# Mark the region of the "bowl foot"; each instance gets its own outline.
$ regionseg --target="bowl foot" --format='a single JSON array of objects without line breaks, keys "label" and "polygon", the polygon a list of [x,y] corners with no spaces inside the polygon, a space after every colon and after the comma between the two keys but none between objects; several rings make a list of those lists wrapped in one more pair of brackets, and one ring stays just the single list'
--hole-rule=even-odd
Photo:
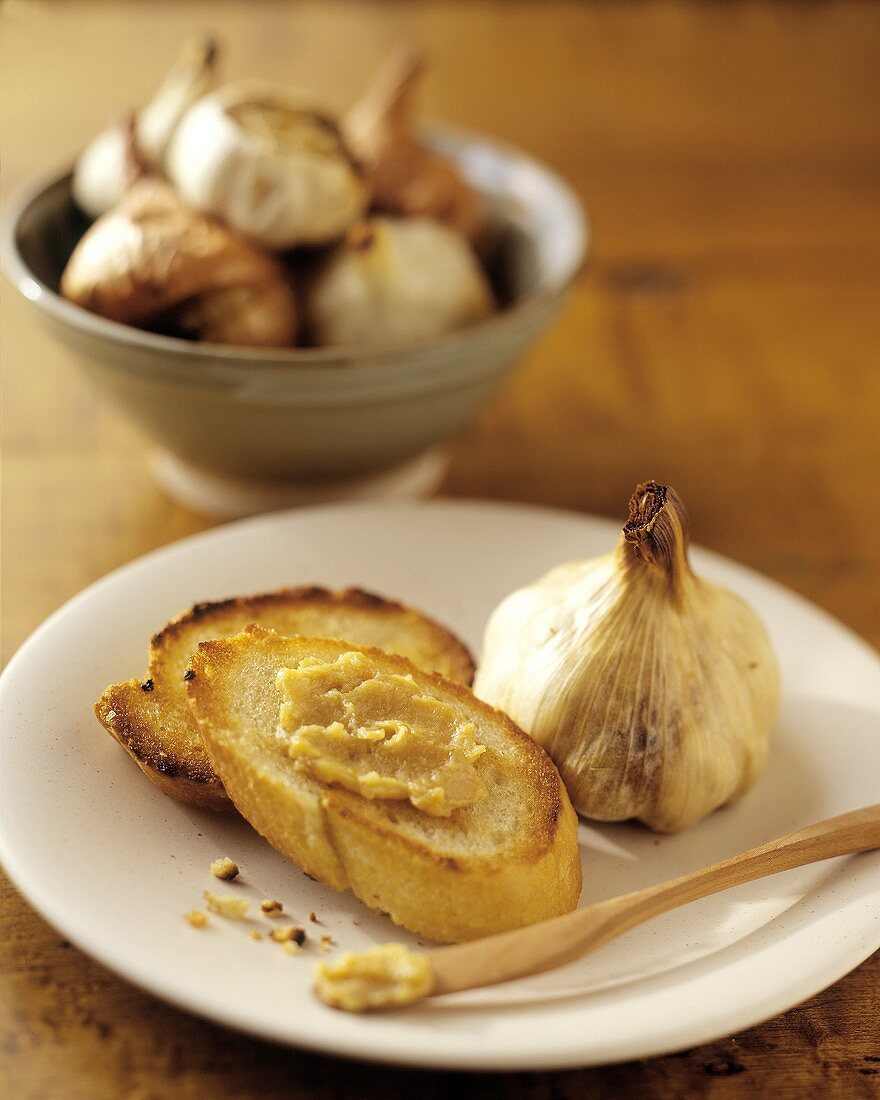
[{"label": "bowl foot", "polygon": [[437,447],[401,465],[365,476],[322,482],[305,483],[272,481],[253,478],[239,478],[214,473],[192,466],[165,449],[154,450],[149,457],[149,468],[155,482],[175,502],[201,513],[225,519],[231,519],[298,506],[362,499],[408,499],[429,495],[439,486],[449,461],[445,450]]}]

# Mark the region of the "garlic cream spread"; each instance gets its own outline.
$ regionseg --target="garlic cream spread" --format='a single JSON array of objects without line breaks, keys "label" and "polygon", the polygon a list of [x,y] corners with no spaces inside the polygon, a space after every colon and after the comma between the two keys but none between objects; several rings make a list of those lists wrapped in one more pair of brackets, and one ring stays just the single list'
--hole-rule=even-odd
[{"label": "garlic cream spread", "polygon": [[412,675],[376,671],[365,654],[351,651],[329,661],[309,656],[278,672],[277,686],[282,698],[278,736],[283,748],[299,767],[322,782],[339,785],[370,799],[409,800],[416,808],[431,816],[446,817],[458,808],[472,805],[487,794],[474,763],[486,748],[475,741],[475,724],[461,718],[452,706],[420,687]]},{"label": "garlic cream spread", "polygon": [[427,955],[416,953],[397,942],[377,946],[363,953],[347,953],[334,962],[320,962],[315,969],[315,991],[320,999],[332,1007],[354,1012],[390,1007],[408,1005],[430,994],[433,984],[432,968]]}]

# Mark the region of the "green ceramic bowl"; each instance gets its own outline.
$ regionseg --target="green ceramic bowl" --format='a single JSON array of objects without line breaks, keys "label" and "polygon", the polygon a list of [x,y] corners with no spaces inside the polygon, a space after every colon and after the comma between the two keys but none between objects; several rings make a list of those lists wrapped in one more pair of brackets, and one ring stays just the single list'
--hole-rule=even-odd
[{"label": "green ceramic bowl", "polygon": [[405,462],[453,436],[488,401],[522,354],[560,310],[571,282],[585,259],[588,233],[585,215],[571,190],[549,170],[518,151],[480,137],[444,130],[431,132],[431,143],[458,162],[468,178],[487,196],[500,238],[499,272],[510,302],[487,320],[432,343],[403,347],[262,350],[184,341],[108,321],[62,299],[58,292],[60,273],[86,224],[71,200],[70,175],[23,187],[10,203],[2,243],[5,272],[51,330],[71,349],[100,390],[180,462],[203,472],[225,476],[302,482],[364,476]]}]

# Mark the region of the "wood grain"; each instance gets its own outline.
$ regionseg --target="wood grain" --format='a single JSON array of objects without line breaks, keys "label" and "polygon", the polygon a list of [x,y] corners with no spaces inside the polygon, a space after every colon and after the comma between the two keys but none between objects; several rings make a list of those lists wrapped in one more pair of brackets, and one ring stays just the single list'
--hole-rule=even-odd
[{"label": "wood grain", "polygon": [[[185,32],[211,26],[225,39],[228,74],[257,73],[317,87],[341,104],[351,99],[385,51],[402,42],[425,43],[436,61],[424,96],[426,113],[497,134],[535,152],[567,176],[587,203],[595,225],[595,253],[561,321],[530,355],[503,394],[455,444],[444,493],[544,502],[621,517],[632,485],[651,476],[674,483],[690,507],[696,540],[758,568],[816,601],[875,643],[880,643],[880,307],[880,7],[859,3],[588,3],[511,0],[271,3],[5,2],[0,27],[4,195],[29,172],[66,161],[106,121],[146,96]],[[0,899],[0,1080],[19,1097],[372,1096],[423,1095],[562,1097],[737,1097],[760,1089],[776,1097],[872,1097],[880,1086],[880,955],[805,1005],[742,1035],[679,1055],[594,1071],[466,1078],[358,1066],[267,1046],[196,1020],[143,995],[68,946],[6,885]],[[47,614],[90,581],[140,553],[211,524],[167,501],[148,480],[143,439],[96,398],[61,347],[38,329],[25,305],[5,287],[2,297],[2,652],[6,658]]]}]

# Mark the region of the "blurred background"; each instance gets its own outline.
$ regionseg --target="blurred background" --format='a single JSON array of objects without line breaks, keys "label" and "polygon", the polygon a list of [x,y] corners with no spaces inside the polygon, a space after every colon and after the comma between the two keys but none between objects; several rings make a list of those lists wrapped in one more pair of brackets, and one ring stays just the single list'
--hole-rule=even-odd
[{"label": "blurred background", "polygon": [[[880,645],[880,6],[868,3],[575,2],[571,0],[323,0],[312,2],[5,2],[0,27],[3,198],[33,173],[62,170],[101,127],[148,99],[187,33],[208,29],[223,41],[223,77],[254,75],[314,88],[331,102],[346,107],[389,51],[405,43],[424,46],[432,60],[422,97],[423,114],[511,141],[552,167],[573,186],[593,221],[592,253],[566,308],[499,395],[453,444],[440,494],[533,502],[622,517],[633,484],[650,477],[673,483],[690,508],[696,540],[795,588]],[[149,478],[144,437],[100,399],[65,347],[44,331],[25,302],[4,282],[2,296],[2,653],[6,659],[45,616],[95,578],[148,550],[213,525],[214,519],[170,502]],[[11,917],[2,952],[17,975],[1,1013],[15,1050],[42,1052],[39,1095],[88,1095],[89,1083],[147,1097],[158,1065],[183,1095],[223,1094],[248,1055],[250,1075],[235,1096],[256,1085],[286,1090],[288,1058],[307,1068],[313,1095],[325,1095],[320,1059],[276,1052],[178,1015],[113,978],[63,943],[7,891],[2,902]],[[746,1053],[805,1075],[794,1096],[839,1080],[870,1086],[853,1061],[878,1052],[870,1030],[878,973],[877,957],[805,1007],[713,1051],[694,1052],[602,1077],[604,1096],[625,1080],[643,1096],[674,1095],[686,1062],[703,1081],[740,1073]],[[357,1070],[362,1087],[385,1096],[386,1070]],[[438,1097],[450,1082],[420,1077],[422,1095]],[[74,1077],[87,1091],[68,1091]]]},{"label": "blurred background", "polygon": [[[8,0],[3,6],[3,195],[31,173],[68,164],[89,138],[128,106],[145,102],[188,32],[208,28],[223,41],[223,77],[254,74],[314,88],[339,107],[349,104],[390,49],[409,42],[427,48],[432,64],[423,89],[423,114],[505,138],[545,161],[571,183],[592,217],[593,251],[567,308],[503,391],[453,447],[443,494],[533,501],[621,517],[632,484],[650,476],[674,483],[690,507],[697,539],[791,584],[878,641],[880,530],[873,504],[880,496],[880,10],[867,3],[756,3],[392,2],[240,3],[36,3]],[[40,329],[25,304],[3,288],[3,580],[8,599],[2,642],[6,656],[50,610],[95,577],[146,550],[209,525],[211,520],[167,501],[147,476],[144,440],[95,394],[62,347]]]}]

